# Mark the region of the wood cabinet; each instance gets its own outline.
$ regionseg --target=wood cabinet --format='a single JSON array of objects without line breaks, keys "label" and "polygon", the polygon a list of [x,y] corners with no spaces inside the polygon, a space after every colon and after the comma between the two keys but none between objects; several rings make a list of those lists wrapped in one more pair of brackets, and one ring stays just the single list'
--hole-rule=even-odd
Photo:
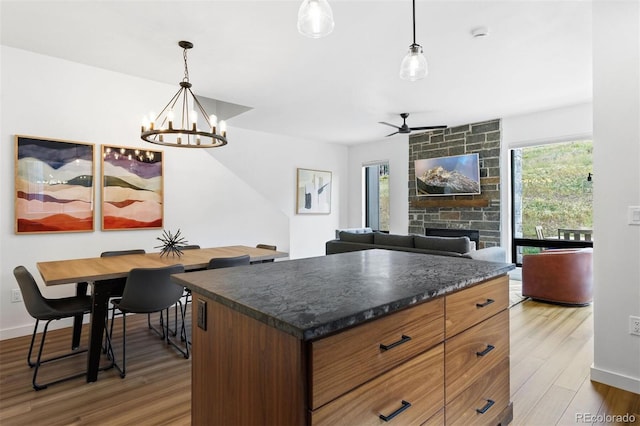
[{"label": "wood cabinet", "polygon": [[[200,300],[206,303],[206,309],[194,309],[192,388],[192,424],[281,425],[351,425],[388,424],[415,425],[460,424],[507,424],[511,419],[512,408],[509,402],[509,347],[508,278],[502,276],[462,290],[436,298],[312,341],[304,341],[194,292],[194,306],[199,306]],[[197,326],[200,321],[206,323],[206,330]]]},{"label": "wood cabinet", "polygon": [[499,277],[461,291],[445,296],[446,311],[445,330],[445,416],[447,425],[485,425],[507,424],[512,420],[512,407],[510,403],[509,364],[509,344],[508,277]]}]

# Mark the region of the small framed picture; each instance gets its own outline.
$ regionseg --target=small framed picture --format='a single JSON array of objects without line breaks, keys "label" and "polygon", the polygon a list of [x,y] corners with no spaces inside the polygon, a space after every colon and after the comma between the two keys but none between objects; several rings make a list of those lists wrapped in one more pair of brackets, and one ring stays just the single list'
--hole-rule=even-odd
[{"label": "small framed picture", "polygon": [[297,203],[296,214],[327,214],[331,213],[331,195],[332,173],[327,171],[297,168]]}]

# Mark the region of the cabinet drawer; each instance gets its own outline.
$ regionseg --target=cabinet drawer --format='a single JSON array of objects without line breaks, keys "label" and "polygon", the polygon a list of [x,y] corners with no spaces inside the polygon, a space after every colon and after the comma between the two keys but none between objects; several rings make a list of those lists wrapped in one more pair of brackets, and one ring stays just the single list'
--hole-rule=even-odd
[{"label": "cabinet drawer", "polygon": [[492,316],[508,307],[509,296],[508,277],[505,275],[474,286],[453,294],[446,296],[446,326],[445,337],[449,338]]},{"label": "cabinet drawer", "polygon": [[420,426],[443,426],[445,423],[445,412],[444,407]]},{"label": "cabinet drawer", "polygon": [[449,402],[464,390],[470,384],[475,381],[509,355],[509,312],[506,310],[452,338],[445,341],[446,402]]},{"label": "cabinet drawer", "polygon": [[443,343],[432,349],[383,374],[335,400],[311,412],[311,425],[379,425],[385,423],[379,415],[390,416],[397,411],[397,416],[387,420],[392,424],[411,425],[420,425],[444,407],[444,352]]},{"label": "cabinet drawer", "polygon": [[[424,351],[442,342],[444,333],[444,302],[442,297],[389,315],[379,319],[311,343],[310,354],[310,408],[315,409]],[[387,350],[380,346],[387,345]]]},{"label": "cabinet drawer", "polygon": [[497,417],[508,407],[510,398],[509,365],[509,359],[505,358],[492,369],[481,377],[450,403],[445,406],[446,425],[496,425]]}]

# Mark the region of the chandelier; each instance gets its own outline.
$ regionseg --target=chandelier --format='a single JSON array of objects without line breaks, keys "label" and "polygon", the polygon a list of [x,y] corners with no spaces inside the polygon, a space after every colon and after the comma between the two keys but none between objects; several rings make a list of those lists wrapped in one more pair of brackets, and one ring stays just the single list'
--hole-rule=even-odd
[{"label": "chandelier", "polygon": [[[193,43],[186,41],[181,41],[177,44],[183,48],[184,70],[183,80],[179,83],[180,88],[160,113],[156,117],[153,112],[143,118],[141,137],[144,141],[160,145],[193,148],[204,148],[219,147],[227,144],[226,133],[226,123],[222,120],[218,121],[215,115],[208,115],[204,108],[191,90],[192,85],[189,81],[189,77],[187,61],[187,50],[193,48]],[[198,119],[200,115],[206,123],[206,127],[202,129],[198,127]]]}]

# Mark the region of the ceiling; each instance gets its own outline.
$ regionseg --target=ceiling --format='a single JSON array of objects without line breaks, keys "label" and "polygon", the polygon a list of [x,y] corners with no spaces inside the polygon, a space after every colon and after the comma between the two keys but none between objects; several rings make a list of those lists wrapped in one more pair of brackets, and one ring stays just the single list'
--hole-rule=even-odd
[{"label": "ceiling", "polygon": [[[591,33],[591,1],[482,1],[416,1],[416,42],[422,45],[429,64],[429,74],[426,79],[411,83],[398,78],[400,63],[412,41],[411,0],[368,1],[329,0],[335,18],[335,31],[323,39],[309,39],[296,32],[297,13],[301,0],[263,1],[61,1],[1,0],[1,44],[178,86],[183,76],[182,52],[176,42],[187,39],[196,45],[189,53],[190,78],[195,94],[252,108],[229,120],[229,126],[335,143],[352,144],[381,140],[394,129],[377,123],[383,121],[401,124],[400,112],[410,112],[409,126],[456,125],[544,110],[590,101],[592,96]],[[473,38],[470,31],[482,25],[490,29],[487,37]],[[407,138],[404,134],[389,138]]]}]

